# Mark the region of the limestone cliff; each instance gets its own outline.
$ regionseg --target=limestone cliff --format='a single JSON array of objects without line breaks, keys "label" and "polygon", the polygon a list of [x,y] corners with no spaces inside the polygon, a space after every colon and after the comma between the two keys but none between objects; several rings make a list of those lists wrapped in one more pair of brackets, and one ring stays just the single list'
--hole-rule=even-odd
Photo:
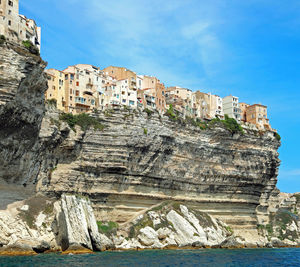
[{"label": "limestone cliff", "polygon": [[[39,170],[39,157],[38,136],[45,109],[44,104],[44,93],[47,88],[47,83],[43,73],[46,64],[40,57],[33,55],[23,48],[11,43],[6,43],[0,46],[0,193],[0,208],[4,208],[9,201],[18,200],[23,196],[26,197],[26,189],[24,186],[35,183]],[[22,185],[22,188],[17,186]]]},{"label": "limestone cliff", "polygon": [[[125,110],[116,110],[96,115],[106,127],[101,131],[89,130],[83,133],[78,127],[76,132],[67,128],[65,124],[57,122],[59,117],[45,118],[42,125],[47,125],[47,136],[43,134],[43,140],[61,140],[60,144],[56,147],[51,147],[44,160],[51,169],[45,167],[39,174],[38,190],[53,196],[63,193],[80,193],[90,197],[98,219],[125,222],[143,210],[166,200],[182,201],[199,210],[205,211],[238,229],[256,229],[257,221],[257,206],[261,213],[266,212],[267,202],[270,195],[276,188],[277,175],[279,163],[277,150],[279,143],[270,131],[263,134],[248,131],[243,134],[239,133],[232,134],[221,125],[217,124],[206,130],[170,121],[167,117],[161,117],[155,113],[150,116],[144,112],[137,112]],[[65,136],[63,142],[61,136]]]},{"label": "limestone cliff", "polygon": [[271,206],[272,198],[277,199],[279,192],[276,188],[278,169],[280,163],[277,150],[280,144],[272,132],[258,132],[244,128],[244,133],[239,132],[233,133],[226,129],[222,123],[210,124],[205,130],[190,125],[183,121],[175,122],[164,116],[155,113],[123,109],[108,110],[102,113],[92,115],[105,126],[102,131],[93,129],[83,130],[77,125],[72,130],[65,121],[61,121],[57,110],[49,107],[45,115],[44,92],[47,87],[43,71],[46,64],[37,56],[32,55],[22,48],[6,42],[0,49],[0,195],[0,210],[17,200],[22,200],[37,192],[42,193],[49,198],[59,199],[63,194],[80,194],[90,198],[95,214],[96,220],[128,223],[151,207],[168,200],[183,203],[196,212],[206,212],[211,216],[229,225],[237,235],[254,242],[262,236],[268,238],[266,232],[257,227],[261,225],[266,226],[273,221]]}]

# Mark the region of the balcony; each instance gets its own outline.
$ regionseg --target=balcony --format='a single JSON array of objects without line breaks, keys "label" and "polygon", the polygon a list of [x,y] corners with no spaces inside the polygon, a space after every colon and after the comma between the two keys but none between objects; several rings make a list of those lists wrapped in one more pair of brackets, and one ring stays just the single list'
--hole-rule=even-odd
[{"label": "balcony", "polygon": [[83,106],[88,107],[91,105],[87,103],[86,98],[79,97],[75,97],[75,105],[79,106]]}]

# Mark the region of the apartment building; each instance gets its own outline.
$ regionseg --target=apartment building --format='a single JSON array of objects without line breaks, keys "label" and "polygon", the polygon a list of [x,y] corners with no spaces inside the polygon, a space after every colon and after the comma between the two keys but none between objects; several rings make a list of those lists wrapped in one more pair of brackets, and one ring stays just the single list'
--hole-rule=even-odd
[{"label": "apartment building", "polygon": [[241,121],[241,110],[239,104],[239,98],[231,95],[223,98],[223,110],[225,115],[228,115],[229,118],[233,118],[238,122],[240,123]]},{"label": "apartment building", "polygon": [[209,105],[210,100],[208,94],[198,91],[192,93],[192,106],[195,119],[196,118],[204,119],[208,119],[210,118]]},{"label": "apartment building", "polygon": [[122,67],[121,67],[110,66],[104,69],[103,70],[103,71],[105,75],[114,77],[117,80],[121,80],[128,79],[129,82],[128,87],[129,88],[132,90],[137,90],[137,77],[136,73],[126,68]]},{"label": "apartment building", "polygon": [[75,114],[86,112],[91,112],[96,106],[96,101],[98,96],[97,91],[98,86],[99,85],[95,84],[96,77],[101,70],[90,65],[80,64],[74,66],[70,66],[62,71],[65,75],[65,81],[66,103],[66,111]]},{"label": "apartment building", "polygon": [[47,75],[48,85],[48,89],[45,93],[45,98],[46,100],[55,99],[57,103],[57,108],[60,110],[65,111],[66,104],[65,85],[64,87],[65,74],[62,72],[58,70],[54,69],[48,69],[44,71]]},{"label": "apartment building", "polygon": [[8,40],[13,41],[20,42],[25,40],[29,40],[40,49],[41,39],[41,28],[37,26],[34,20],[26,18],[24,15],[19,15],[19,0],[0,0],[0,35],[4,35]]},{"label": "apartment building", "polygon": [[138,76],[138,87],[139,89],[141,84],[141,88],[139,94],[138,94],[140,98],[139,99],[140,103],[143,103],[144,107],[150,108],[154,108],[161,113],[165,113],[166,109],[166,102],[165,98],[164,93],[165,86],[164,85],[160,80],[155,77],[151,76],[141,75],[142,76]]},{"label": "apartment building", "polygon": [[256,104],[252,105],[248,105],[246,108],[246,122],[253,124],[255,124],[258,129],[261,130],[271,130],[271,126],[270,125],[269,120],[267,117],[267,106],[266,106],[259,104]]}]

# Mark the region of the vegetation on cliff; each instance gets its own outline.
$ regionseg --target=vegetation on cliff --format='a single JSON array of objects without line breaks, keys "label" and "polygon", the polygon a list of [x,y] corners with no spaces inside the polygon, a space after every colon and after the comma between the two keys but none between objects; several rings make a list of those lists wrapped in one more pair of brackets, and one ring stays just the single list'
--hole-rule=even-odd
[{"label": "vegetation on cliff", "polygon": [[219,124],[223,126],[229,131],[233,134],[236,133],[244,133],[243,129],[239,123],[234,119],[233,118],[229,118],[228,115],[225,115],[225,119],[223,120],[222,120],[218,118],[213,119],[210,121],[202,121],[199,119],[196,120],[188,116],[184,119],[181,117],[178,111],[174,111],[172,104],[168,106],[170,107],[169,108],[165,114],[167,116],[168,116],[171,121],[178,122],[184,125],[191,125],[195,127],[198,127],[203,130],[210,128],[215,125]]},{"label": "vegetation on cliff", "polygon": [[39,49],[31,42],[31,41],[27,40],[22,42],[23,46],[29,50],[30,53],[31,51],[31,53],[36,55],[40,55]]},{"label": "vegetation on cliff", "polygon": [[105,127],[101,122],[100,120],[89,115],[85,113],[74,115],[70,113],[62,113],[59,117],[60,120],[63,121],[67,122],[67,123],[71,129],[75,130],[75,125],[76,125],[80,126],[83,131],[87,130],[93,127],[94,130],[100,130],[102,131]]}]

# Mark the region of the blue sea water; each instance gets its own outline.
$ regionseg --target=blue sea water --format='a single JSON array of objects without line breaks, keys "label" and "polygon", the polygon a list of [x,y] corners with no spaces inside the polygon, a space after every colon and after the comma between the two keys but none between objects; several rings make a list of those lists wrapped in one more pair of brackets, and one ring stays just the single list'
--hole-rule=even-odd
[{"label": "blue sea water", "polygon": [[225,266],[273,266],[300,266],[300,248],[287,248],[285,249],[251,249],[231,250],[211,249],[191,250],[163,250],[141,251],[119,252],[105,252],[88,255],[70,255],[48,254],[43,254],[35,256],[17,257],[0,257],[0,266],[6,267],[17,266],[27,267],[38,266],[48,267],[53,266],[57,267],[62,266],[68,266],[72,267],[83,266],[102,266],[106,267],[117,266],[162,266],[166,267],[181,266],[216,266],[220,267]]}]

